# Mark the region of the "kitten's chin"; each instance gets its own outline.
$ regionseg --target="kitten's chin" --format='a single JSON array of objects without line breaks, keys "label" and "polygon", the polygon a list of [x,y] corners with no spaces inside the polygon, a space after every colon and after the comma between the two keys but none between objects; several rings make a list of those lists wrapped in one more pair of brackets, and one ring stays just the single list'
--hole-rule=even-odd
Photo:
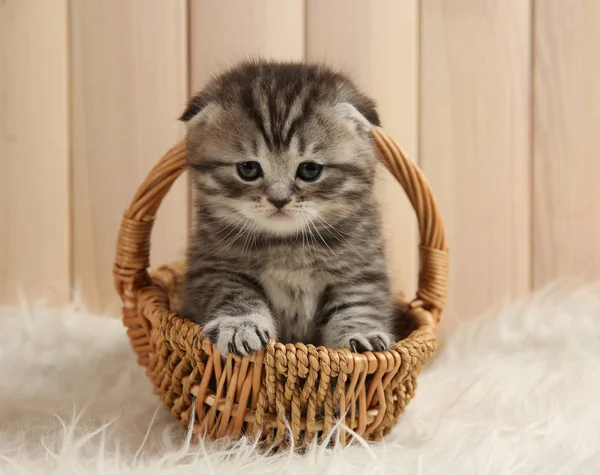
[{"label": "kitten's chin", "polygon": [[255,219],[256,222],[263,231],[278,236],[287,236],[297,234],[302,228],[299,221],[294,217],[287,214],[279,213],[275,213],[270,216],[261,216]]}]

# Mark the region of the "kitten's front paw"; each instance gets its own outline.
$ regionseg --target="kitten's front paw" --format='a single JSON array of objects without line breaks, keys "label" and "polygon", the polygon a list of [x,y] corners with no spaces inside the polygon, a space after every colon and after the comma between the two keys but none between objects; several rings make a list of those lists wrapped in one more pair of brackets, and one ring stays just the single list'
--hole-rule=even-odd
[{"label": "kitten's front paw", "polygon": [[265,347],[270,338],[276,338],[276,333],[271,316],[267,317],[259,314],[253,314],[249,315],[236,317],[219,317],[207,323],[203,328],[203,332],[205,336],[215,343],[219,351],[224,355],[228,353],[232,353],[240,356],[244,356],[257,351]]},{"label": "kitten's front paw", "polygon": [[345,336],[345,341],[343,346],[348,348],[357,353],[361,353],[367,351],[383,351],[390,348],[394,341],[393,337],[391,334],[384,332],[376,331],[364,334],[356,333]]}]

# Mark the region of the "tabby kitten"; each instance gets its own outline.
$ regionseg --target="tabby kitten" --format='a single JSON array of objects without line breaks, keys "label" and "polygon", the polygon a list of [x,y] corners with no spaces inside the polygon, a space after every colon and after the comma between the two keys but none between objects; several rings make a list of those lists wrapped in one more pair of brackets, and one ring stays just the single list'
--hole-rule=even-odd
[{"label": "tabby kitten", "polygon": [[189,248],[183,315],[204,326],[204,332],[222,352],[245,355],[265,347],[270,337],[285,343],[302,342],[361,351],[387,349],[392,343],[392,302],[390,296],[377,206],[373,188],[377,160],[369,129],[380,124],[374,102],[360,93],[348,78],[321,65],[259,61],[243,63],[212,80],[203,91],[193,97],[181,118],[188,126],[189,165],[194,183],[196,225]]}]

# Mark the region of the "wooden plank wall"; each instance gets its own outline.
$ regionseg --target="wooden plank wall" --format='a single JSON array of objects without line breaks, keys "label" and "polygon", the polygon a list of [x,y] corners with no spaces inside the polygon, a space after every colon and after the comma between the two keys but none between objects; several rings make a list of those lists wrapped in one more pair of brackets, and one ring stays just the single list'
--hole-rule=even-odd
[{"label": "wooden plank wall", "polygon": [[560,276],[572,276],[584,280],[600,279],[600,9],[600,2],[593,0],[535,0],[534,44],[534,153],[533,264],[534,286],[541,286]]},{"label": "wooden plank wall", "polygon": [[68,62],[67,0],[58,0],[51,2],[34,2],[18,0],[6,0],[0,3],[0,304],[13,304],[19,301],[19,288],[25,297],[48,300],[51,304],[60,305],[68,302],[70,281],[69,192]]},{"label": "wooden plank wall", "polygon": [[[117,306],[111,276],[116,234],[121,214],[151,166],[184,132],[177,119],[190,93],[202,87],[211,75],[241,58],[260,56],[287,59],[325,60],[350,73],[359,85],[378,100],[384,126],[425,170],[442,207],[451,243],[452,273],[448,319],[466,318],[564,275],[581,275],[588,279],[600,278],[600,155],[600,84],[596,79],[600,70],[600,4],[592,0],[324,0],[220,0],[115,0],[91,1],[57,0],[51,6],[27,0],[3,0],[0,11],[0,304],[17,302],[19,283],[29,298],[45,298],[58,305],[68,302],[70,288],[75,284],[91,309],[115,314]],[[412,211],[399,187],[383,172],[380,186],[394,287],[411,294],[415,286],[417,235]],[[189,208],[185,178],[171,191],[158,216],[153,243],[152,264],[183,258]]]},{"label": "wooden plank wall", "polygon": [[[71,89],[73,197],[73,273],[86,303],[96,311],[116,312],[117,302],[111,275],[117,233],[122,214],[139,185],[162,154],[181,137],[184,128],[177,120],[188,96],[187,41],[187,3],[183,0],[166,1],[160,0],[105,0],[101,1],[72,1],[70,14],[71,36]],[[159,264],[184,257],[187,220],[187,195],[185,180],[181,180],[172,190],[160,209],[153,236],[152,262]]]},{"label": "wooden plank wall", "polygon": [[530,172],[531,166],[530,117],[530,70],[531,6],[527,0],[423,0],[421,4],[420,138],[421,164],[435,191],[445,217],[451,252],[451,291],[447,314],[449,318],[476,314],[508,297],[520,296],[530,289]]},{"label": "wooden plank wall", "polygon": [[304,56],[304,0],[254,0],[250,2],[240,2],[236,0],[223,0],[216,2],[209,0],[190,0],[190,58],[191,84],[193,92],[199,90],[212,75],[240,60],[249,58],[260,57],[288,60],[302,60]]}]

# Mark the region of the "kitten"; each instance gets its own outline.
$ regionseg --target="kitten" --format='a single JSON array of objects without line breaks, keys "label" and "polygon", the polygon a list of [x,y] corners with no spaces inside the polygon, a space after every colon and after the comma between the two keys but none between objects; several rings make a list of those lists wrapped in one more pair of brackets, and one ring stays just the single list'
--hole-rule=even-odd
[{"label": "kitten", "polygon": [[204,326],[204,334],[213,341],[221,352],[245,355],[264,347],[270,337],[285,343],[301,342],[359,351],[387,349],[393,344],[392,324],[393,306],[389,289],[378,211],[373,191],[377,157],[368,129],[380,123],[373,101],[360,93],[348,78],[321,65],[259,61],[243,63],[212,80],[203,91],[193,97],[181,118],[188,126],[189,163],[196,197],[194,208],[196,224],[189,247],[183,315]]}]

